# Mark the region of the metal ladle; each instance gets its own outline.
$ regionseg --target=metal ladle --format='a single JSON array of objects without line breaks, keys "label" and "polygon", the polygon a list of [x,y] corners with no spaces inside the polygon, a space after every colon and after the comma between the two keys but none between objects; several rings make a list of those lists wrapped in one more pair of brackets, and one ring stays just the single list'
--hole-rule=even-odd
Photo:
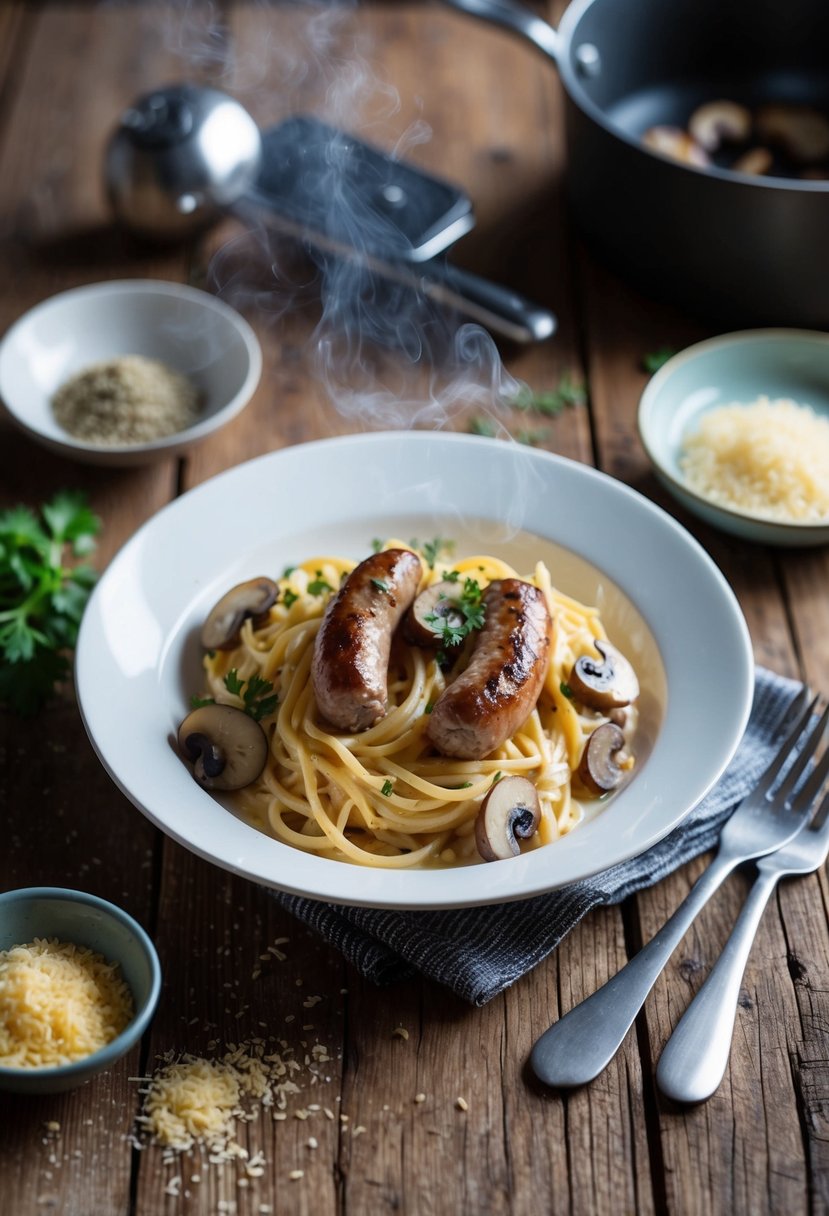
[{"label": "metal ladle", "polygon": [[[313,119],[291,119],[263,134],[244,106],[219,89],[178,83],[144,95],[125,111],[106,149],[105,182],[109,202],[118,220],[143,236],[164,239],[182,238],[232,210],[245,220],[254,219],[338,257],[356,259],[386,280],[404,284],[513,341],[524,343],[546,340],[556,329],[555,316],[510,289],[448,264],[442,255],[450,245],[473,226],[471,205],[461,191]],[[303,185],[295,179],[282,188],[273,171],[278,152],[301,161],[311,129],[317,139],[333,139],[352,157],[351,178],[359,184],[359,176],[381,169],[404,176],[418,207],[431,199],[440,217],[448,193],[453,204],[420,247],[401,240],[396,247],[376,249],[344,245],[323,223],[311,224],[306,217],[319,214],[315,197],[297,209],[297,189]],[[297,225],[297,213],[305,219]]]}]

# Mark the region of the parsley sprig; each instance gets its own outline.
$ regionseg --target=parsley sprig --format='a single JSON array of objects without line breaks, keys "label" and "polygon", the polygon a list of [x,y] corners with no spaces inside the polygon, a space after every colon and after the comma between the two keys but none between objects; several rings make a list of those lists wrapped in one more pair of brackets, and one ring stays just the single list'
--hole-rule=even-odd
[{"label": "parsley sprig", "polygon": [[[241,698],[244,711],[256,721],[273,713],[278,703],[278,694],[274,693],[272,682],[256,675],[251,676],[247,681],[239,678],[238,670],[233,668],[224,676],[224,683],[229,693]],[[215,703],[214,698],[191,696],[190,705],[194,709]]]},{"label": "parsley sprig", "polygon": [[445,599],[451,610],[445,613],[437,612],[431,613],[424,619],[433,627],[441,643],[443,650],[450,650],[458,646],[473,631],[482,628],[484,621],[484,608],[482,600],[482,589],[475,579],[466,577],[459,594],[456,598],[442,597],[439,603]]},{"label": "parsley sprig", "polygon": [[0,701],[24,716],[38,712],[57,684],[70,673],[68,653],[75,645],[83,612],[97,576],[94,570],[86,564],[67,564],[68,556],[81,557],[92,552],[101,525],[81,492],[61,491],[36,511],[22,505],[0,512]]}]

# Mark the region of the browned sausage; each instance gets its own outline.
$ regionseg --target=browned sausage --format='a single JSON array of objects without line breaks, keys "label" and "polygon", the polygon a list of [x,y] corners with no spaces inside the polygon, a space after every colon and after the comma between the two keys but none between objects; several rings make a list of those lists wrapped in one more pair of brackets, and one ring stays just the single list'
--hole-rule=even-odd
[{"label": "browned sausage", "polygon": [[422,574],[420,559],[410,550],[394,549],[372,555],[354,569],[329,604],[316,639],[312,667],[312,680],[319,712],[338,729],[362,732],[384,716],[387,708],[387,675],[392,635],[400,619],[415,598]]},{"label": "browned sausage", "polygon": [[484,595],[485,620],[468,666],[437,700],[427,725],[426,736],[442,754],[463,759],[480,759],[498,747],[526,721],[536,704],[548,665],[552,635],[552,621],[543,593],[533,585],[514,577],[491,582]]}]

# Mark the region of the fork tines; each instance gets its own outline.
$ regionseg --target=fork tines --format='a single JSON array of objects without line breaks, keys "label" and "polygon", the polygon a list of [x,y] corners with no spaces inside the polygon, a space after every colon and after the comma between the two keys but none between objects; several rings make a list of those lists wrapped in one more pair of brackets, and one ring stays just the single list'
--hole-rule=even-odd
[{"label": "fork tines", "polygon": [[[825,708],[816,724],[810,725],[821,697],[815,695],[798,714],[790,728],[777,756],[766,771],[757,792],[767,799],[774,798],[788,804],[797,793],[798,809],[804,808],[818,796],[829,773],[829,747],[825,750],[821,759],[811,767],[829,723],[829,703]],[[811,726],[796,753],[795,748],[808,726]],[[781,773],[788,764],[784,776],[778,781]]]}]

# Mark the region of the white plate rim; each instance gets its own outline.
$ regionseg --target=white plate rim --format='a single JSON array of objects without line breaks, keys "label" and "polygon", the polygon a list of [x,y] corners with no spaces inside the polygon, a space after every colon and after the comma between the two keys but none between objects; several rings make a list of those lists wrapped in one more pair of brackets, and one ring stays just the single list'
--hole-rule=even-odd
[{"label": "white plate rim", "polygon": [[[75,678],[81,717],[96,753],[116,785],[158,827],[193,853],[234,873],[286,893],[345,905],[419,910],[470,906],[526,899],[597,874],[646,850],[667,835],[718,781],[743,736],[752,703],[754,666],[750,634],[732,589],[707,552],[670,514],[618,480],[577,461],[508,442],[456,433],[375,432],[318,440],[275,451],[223,472],[164,506],[128,540],[102,575],[87,605],[76,649]],[[557,480],[613,504],[614,527],[622,527],[632,515],[647,532],[650,553],[655,543],[688,563],[689,588],[705,587],[717,631],[701,641],[702,653],[728,665],[729,679],[712,702],[714,723],[695,724],[684,689],[685,682],[698,694],[706,685],[697,671],[700,655],[689,660],[682,645],[670,647],[665,625],[638,602],[631,582],[641,581],[644,565],[626,579],[607,566],[619,557],[584,554],[621,587],[643,614],[665,662],[669,691],[666,718],[647,768],[597,820],[623,808],[634,818],[621,843],[585,824],[556,844],[510,861],[448,870],[379,871],[309,856],[271,839],[229,814],[195,783],[178,757],[173,759],[189,785],[175,787],[189,807],[173,806],[153,785],[150,757],[135,758],[134,741],[113,725],[111,707],[117,697],[129,704],[132,690],[106,637],[106,604],[140,563],[144,550],[162,535],[168,542],[177,525],[212,503],[280,480],[325,459],[350,469],[349,461],[368,467],[372,459],[399,459],[403,443],[412,480],[400,493],[420,493],[419,469],[438,458],[446,474],[464,459],[475,462],[479,471],[509,471],[514,461],[548,487]],[[709,750],[686,790],[671,788],[670,753],[692,728],[706,734]],[[573,527],[554,522],[524,520],[521,526],[564,547]],[[172,624],[181,619],[197,591],[182,587],[180,601],[166,612]],[[158,738],[168,751],[171,706],[158,705]],[[159,663],[168,643],[164,623],[147,618],[155,631]],[[221,854],[203,835],[215,829],[226,846]],[[694,614],[678,602],[674,607],[692,625]],[[659,811],[640,810],[646,795]],[[221,573],[205,571],[205,585]]]}]

